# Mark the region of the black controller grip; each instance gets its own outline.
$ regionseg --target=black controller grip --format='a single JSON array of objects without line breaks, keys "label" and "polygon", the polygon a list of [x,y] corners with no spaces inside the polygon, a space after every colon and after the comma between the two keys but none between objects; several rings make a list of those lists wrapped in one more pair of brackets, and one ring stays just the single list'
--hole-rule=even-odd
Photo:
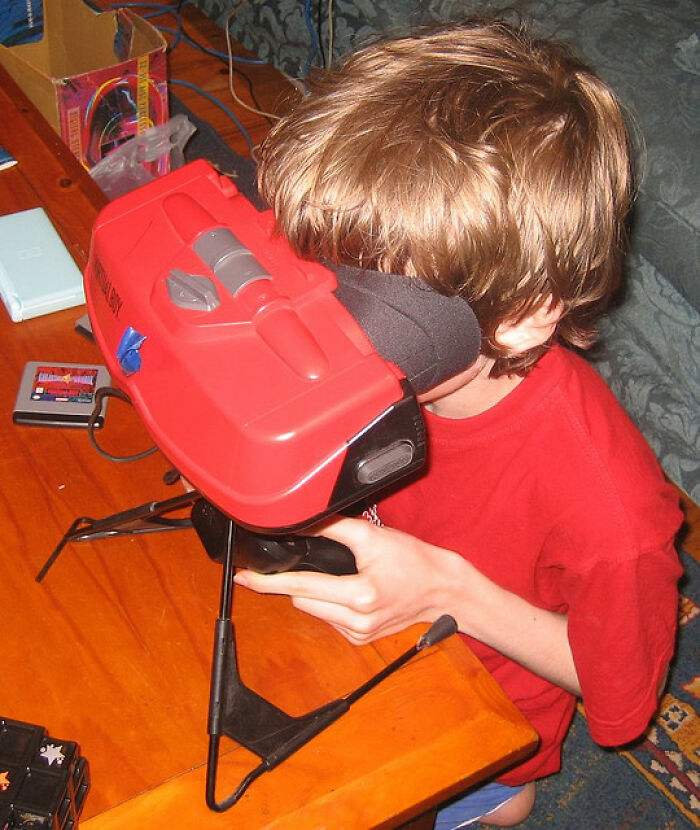
[{"label": "black controller grip", "polygon": [[263,573],[276,573],[293,570],[313,571],[337,575],[344,575],[357,573],[353,554],[345,545],[323,537],[300,536],[296,535],[278,536],[265,536],[239,527],[237,531],[237,546],[234,563],[238,567],[244,567]]},{"label": "black controller grip", "polygon": [[[234,566],[267,574],[295,570],[315,571],[336,575],[345,575],[357,573],[354,555],[345,545],[323,537],[292,535],[266,535],[254,532],[236,525],[234,543]],[[223,562],[225,555],[231,519],[204,499],[199,499],[193,506],[191,514],[192,524],[207,552],[214,561]]]}]

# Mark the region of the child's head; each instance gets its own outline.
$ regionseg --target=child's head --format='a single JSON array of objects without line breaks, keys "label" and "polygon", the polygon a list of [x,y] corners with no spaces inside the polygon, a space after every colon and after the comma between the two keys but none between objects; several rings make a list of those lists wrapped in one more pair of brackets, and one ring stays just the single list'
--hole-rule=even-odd
[{"label": "child's head", "polygon": [[528,320],[538,309],[555,310],[561,339],[583,348],[591,342],[594,323],[617,284],[630,196],[630,167],[627,135],[620,108],[611,90],[584,65],[560,47],[532,39],[504,24],[475,21],[372,45],[349,57],[337,70],[317,75],[311,91],[272,131],[262,148],[259,180],[261,193],[276,213],[279,229],[301,255],[421,277],[445,293],[460,293],[472,305],[484,333],[484,354],[496,358],[494,374],[524,370],[540,356],[540,343],[520,349],[498,341],[502,326]]}]

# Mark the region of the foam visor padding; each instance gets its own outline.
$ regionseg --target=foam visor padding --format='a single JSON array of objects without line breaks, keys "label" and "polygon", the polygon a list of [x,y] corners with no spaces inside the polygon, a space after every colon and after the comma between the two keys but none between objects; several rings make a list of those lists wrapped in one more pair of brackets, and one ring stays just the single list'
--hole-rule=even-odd
[{"label": "foam visor padding", "polygon": [[356,320],[381,356],[399,367],[404,373],[418,395],[469,368],[480,354],[481,333],[473,311],[462,297],[441,295],[422,280],[339,265],[328,265],[337,276],[338,284],[335,294]]}]

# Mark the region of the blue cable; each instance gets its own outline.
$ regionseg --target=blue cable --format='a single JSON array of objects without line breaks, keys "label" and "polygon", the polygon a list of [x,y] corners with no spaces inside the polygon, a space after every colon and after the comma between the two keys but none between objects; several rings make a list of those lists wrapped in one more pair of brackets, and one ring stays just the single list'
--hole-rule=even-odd
[{"label": "blue cable", "polygon": [[[228,63],[229,57],[228,53],[221,52],[204,46],[191,39],[183,30],[180,34],[181,39],[203,52],[210,55],[224,60]],[[265,60],[258,58],[249,58],[232,55],[232,61],[240,63],[258,65],[263,65],[267,63]],[[157,27],[159,30],[169,34],[176,34],[173,31],[164,27]]]},{"label": "blue cable", "polygon": [[[153,25],[157,30],[173,35],[173,40],[167,47],[167,53],[172,52],[183,38],[183,34],[182,20],[179,11],[182,6],[187,4],[191,0],[187,0],[173,7],[158,3],[133,2],[113,4],[112,8],[119,8],[123,7],[136,8],[150,8],[155,10],[147,14],[139,15],[146,20],[165,14],[171,14],[175,18],[178,30],[174,31],[161,26]],[[200,45],[192,43],[198,47]]]},{"label": "blue cable", "polygon": [[312,65],[320,50],[320,46],[317,33],[311,18],[311,4],[310,0],[305,0],[304,12],[304,16],[308,31],[311,37],[312,44],[312,48],[305,65],[302,75],[303,79],[306,77]]},{"label": "blue cable", "polygon": [[195,91],[215,104],[231,119],[241,134],[253,155],[255,146],[247,130],[233,112],[224,104],[205,90],[187,81],[176,79],[170,79],[169,83],[187,87]]},{"label": "blue cable", "polygon": [[[176,40],[168,47],[168,51],[172,51],[181,40],[211,56],[228,61],[229,57],[228,53],[221,52],[204,46],[191,38],[184,32],[179,11],[180,7],[192,1],[186,0],[184,3],[173,6],[149,2],[135,2],[115,3],[113,7],[127,7],[148,8],[156,10],[141,16],[146,20],[164,13],[172,14],[176,19],[178,26],[177,31],[161,26],[154,26],[160,31],[174,36]],[[248,58],[233,55],[232,60],[239,63],[257,65],[263,65],[268,62],[259,58]]]}]

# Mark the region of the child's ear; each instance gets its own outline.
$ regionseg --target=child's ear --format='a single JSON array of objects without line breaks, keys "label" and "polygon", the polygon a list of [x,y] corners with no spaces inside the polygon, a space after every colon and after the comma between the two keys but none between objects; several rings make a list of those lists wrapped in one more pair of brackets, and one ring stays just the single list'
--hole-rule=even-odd
[{"label": "child's ear", "polygon": [[563,303],[554,303],[549,300],[542,304],[534,311],[517,323],[503,323],[496,329],[495,338],[498,344],[508,349],[511,354],[517,355],[544,344],[551,338],[563,313]]}]

